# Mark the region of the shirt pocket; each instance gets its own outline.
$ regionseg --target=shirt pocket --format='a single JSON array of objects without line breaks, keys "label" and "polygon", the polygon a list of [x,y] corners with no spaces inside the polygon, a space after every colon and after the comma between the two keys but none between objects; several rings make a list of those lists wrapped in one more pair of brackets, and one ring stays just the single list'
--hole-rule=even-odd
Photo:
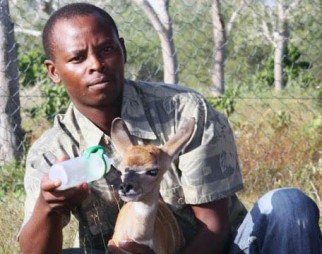
[{"label": "shirt pocket", "polygon": [[233,162],[231,162],[230,154],[220,150],[216,145],[202,145],[197,148],[187,153],[180,156],[179,163],[179,167],[182,172],[182,179],[181,177],[182,184],[188,187],[191,186],[200,186],[209,184],[220,181],[232,175],[237,168],[235,157]]}]

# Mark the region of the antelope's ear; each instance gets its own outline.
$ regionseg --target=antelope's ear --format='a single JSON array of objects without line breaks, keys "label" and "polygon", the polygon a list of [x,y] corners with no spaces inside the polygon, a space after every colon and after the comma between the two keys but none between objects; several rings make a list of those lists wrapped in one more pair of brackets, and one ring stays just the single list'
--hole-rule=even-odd
[{"label": "antelope's ear", "polygon": [[162,148],[162,150],[166,153],[172,158],[173,158],[178,155],[178,154],[186,144],[189,140],[192,135],[193,132],[195,127],[195,120],[196,119],[192,118],[185,122],[185,123],[176,133],[173,137],[170,138],[167,142]]},{"label": "antelope's ear", "polygon": [[113,144],[119,153],[123,156],[129,148],[133,146],[133,142],[132,142],[130,134],[124,122],[121,118],[115,118],[112,123],[111,130],[111,137]]}]

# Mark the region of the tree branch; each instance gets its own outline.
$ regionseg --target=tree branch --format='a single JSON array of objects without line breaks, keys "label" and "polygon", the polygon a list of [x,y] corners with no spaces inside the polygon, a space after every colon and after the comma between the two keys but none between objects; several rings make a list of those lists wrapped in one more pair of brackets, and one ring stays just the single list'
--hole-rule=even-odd
[{"label": "tree branch", "polygon": [[226,37],[227,35],[227,38],[230,33],[233,25],[243,9],[248,5],[247,0],[242,0],[240,4],[239,8],[236,9],[232,14],[228,22],[227,21]]},{"label": "tree branch", "polygon": [[32,36],[37,37],[41,36],[41,31],[29,29],[23,28],[15,27],[15,31],[16,33],[20,33],[27,34]]}]

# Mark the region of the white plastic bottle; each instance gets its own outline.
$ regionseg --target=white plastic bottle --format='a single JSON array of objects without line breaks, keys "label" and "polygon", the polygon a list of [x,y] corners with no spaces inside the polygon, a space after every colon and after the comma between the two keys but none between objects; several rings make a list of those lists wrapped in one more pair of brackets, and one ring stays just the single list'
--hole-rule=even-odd
[{"label": "white plastic bottle", "polygon": [[104,153],[103,147],[99,146],[95,146],[87,149],[83,156],[78,157],[55,164],[50,168],[49,173],[49,178],[53,181],[57,180],[57,179],[61,181],[61,185],[56,189],[61,190],[65,190],[69,188],[73,187],[83,182],[91,182],[99,179],[108,173],[113,162],[113,160],[107,157]]}]

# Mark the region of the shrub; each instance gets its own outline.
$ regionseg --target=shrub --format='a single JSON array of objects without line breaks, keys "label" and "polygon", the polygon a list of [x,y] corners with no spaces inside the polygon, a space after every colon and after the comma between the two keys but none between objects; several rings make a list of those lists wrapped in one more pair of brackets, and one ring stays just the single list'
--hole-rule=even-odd
[{"label": "shrub", "polygon": [[32,86],[34,85],[41,80],[48,80],[47,73],[46,69],[44,65],[45,57],[40,48],[41,47],[36,47],[31,50],[27,52],[22,53],[24,54],[19,53],[19,47],[18,50],[18,66],[20,74],[20,84],[25,87],[28,86]]},{"label": "shrub", "polygon": [[[283,59],[283,65],[284,63],[283,69],[284,73],[283,77],[285,85],[291,86],[299,86],[303,88],[309,87],[313,81],[313,75],[307,70],[310,70],[312,66],[309,62],[300,60],[302,55],[298,48],[291,44],[288,44],[286,50],[285,55]],[[255,83],[257,83],[261,86],[265,87],[269,86],[270,87],[274,85],[274,52],[268,58],[264,60],[262,69],[256,73],[255,78]]]},{"label": "shrub", "polygon": [[45,119],[51,122],[54,118],[57,113],[63,113],[67,108],[70,100],[67,92],[63,85],[54,84],[56,85],[54,85],[50,83],[45,83],[42,88],[42,96],[47,100],[40,105],[41,106],[36,106],[32,108],[29,111],[31,118],[41,117],[45,117]]},{"label": "shrub", "polygon": [[5,165],[0,168],[0,201],[4,201],[8,198],[7,197],[8,194],[13,195],[16,199],[20,199],[23,198],[24,194],[23,178],[24,174],[24,163],[20,162],[15,161],[15,162],[8,164]]},{"label": "shrub", "polygon": [[208,97],[207,99],[212,106],[216,109],[220,111],[226,115],[226,116],[230,116],[235,110],[236,98],[237,97],[239,93],[238,89],[227,89],[224,94],[224,95],[216,97]]}]

